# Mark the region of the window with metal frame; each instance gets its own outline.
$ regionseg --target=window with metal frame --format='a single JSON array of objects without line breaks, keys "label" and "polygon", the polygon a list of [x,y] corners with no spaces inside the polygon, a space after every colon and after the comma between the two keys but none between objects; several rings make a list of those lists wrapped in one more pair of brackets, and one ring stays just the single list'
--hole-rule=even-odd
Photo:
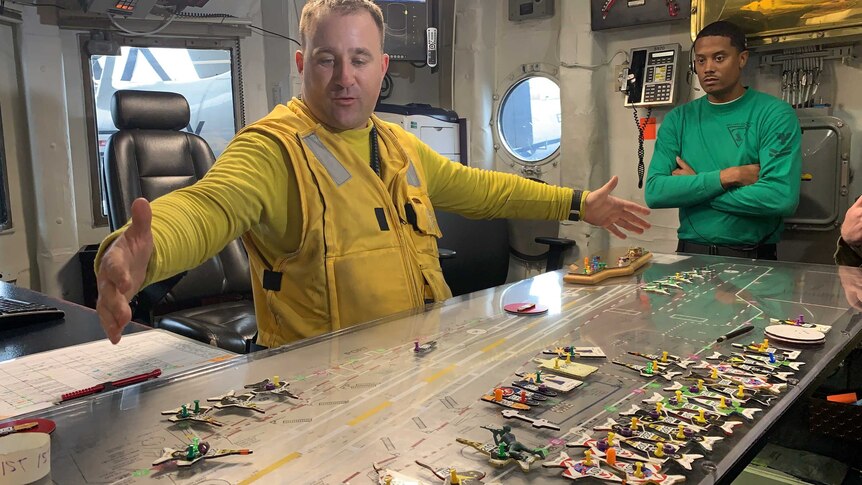
[{"label": "window with metal frame", "polygon": [[559,151],[561,136],[561,112],[560,89],[556,81],[548,77],[540,75],[530,75],[515,82],[505,93],[499,105],[497,116],[498,135],[506,152],[520,164],[542,164]]},{"label": "window with metal frame", "polygon": [[85,93],[91,161],[91,180],[94,223],[98,226],[107,225],[107,204],[103,176],[104,151],[111,135],[117,131],[110,113],[111,98],[116,90],[129,89],[175,92],[181,94],[188,100],[191,110],[190,123],[185,129],[204,138],[218,157],[238,130],[238,121],[242,119],[241,92],[239,85],[238,40],[209,40],[205,42],[194,42],[192,47],[182,39],[135,39],[122,46],[119,56],[87,55],[82,39],[83,67],[85,80]]}]

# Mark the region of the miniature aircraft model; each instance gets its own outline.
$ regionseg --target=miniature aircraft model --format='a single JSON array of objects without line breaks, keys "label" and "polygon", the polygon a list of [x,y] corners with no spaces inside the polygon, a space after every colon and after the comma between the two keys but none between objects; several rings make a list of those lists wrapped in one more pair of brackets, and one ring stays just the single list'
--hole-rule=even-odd
[{"label": "miniature aircraft model", "polygon": [[689,360],[683,360],[678,356],[670,354],[665,351],[661,353],[661,355],[656,354],[644,353],[633,351],[628,351],[627,354],[643,358],[653,362],[655,367],[665,368],[667,366],[672,363],[684,369],[695,362]]},{"label": "miniature aircraft model", "polygon": [[602,481],[623,483],[623,479],[615,474],[603,469],[598,465],[597,461],[590,463],[585,460],[576,461],[564,452],[560,452],[560,456],[557,459],[541,464],[545,467],[557,467],[566,468],[561,476],[574,480],[587,477],[592,477]]},{"label": "miniature aircraft model", "polygon": [[656,377],[661,377],[671,382],[675,377],[683,374],[682,372],[668,371],[664,371],[657,366],[654,362],[650,362],[645,365],[632,364],[617,360],[612,360],[613,363],[630,369],[638,372],[641,376],[649,378]]},{"label": "miniature aircraft model", "polygon": [[152,463],[155,466],[166,462],[173,461],[180,467],[189,467],[201,460],[217,458],[232,455],[246,455],[254,453],[249,449],[214,449],[206,442],[199,442],[198,438],[194,438],[194,442],[188,445],[186,449],[163,448],[163,455]]},{"label": "miniature aircraft model", "polygon": [[253,392],[246,393],[236,396],[232,390],[224,395],[206,399],[207,401],[214,402],[218,402],[213,406],[219,409],[221,409],[232,407],[252,410],[261,413],[265,413],[265,410],[258,407],[256,403],[251,402],[255,395]]},{"label": "miniature aircraft model", "polygon": [[687,400],[687,402],[681,403],[673,402],[658,393],[654,393],[653,397],[643,400],[643,402],[652,404],[661,403],[665,407],[676,410],[681,409],[700,411],[702,409],[707,413],[723,415],[723,416],[738,415],[745,417],[749,421],[754,419],[754,413],[763,411],[761,409],[755,408],[744,408],[740,406],[738,402],[735,402],[730,399],[721,399],[717,404],[713,400],[696,397]]},{"label": "miniature aircraft model", "polygon": [[376,483],[379,485],[430,485],[429,483],[396,471],[381,467],[378,463],[373,463],[372,466],[378,475],[378,479]]},{"label": "miniature aircraft model", "polygon": [[656,281],[659,283],[664,287],[669,287],[681,290],[683,290],[683,287],[676,282],[674,278],[670,277],[666,278],[668,279]]},{"label": "miniature aircraft model", "polygon": [[170,422],[193,421],[205,423],[217,426],[222,426],[223,424],[207,414],[212,408],[209,406],[200,406],[199,400],[194,400],[194,404],[188,403],[184,404],[177,408],[160,412],[163,415],[172,415],[168,418]]},{"label": "miniature aircraft model", "polygon": [[485,472],[471,470],[469,471],[458,471],[454,468],[436,468],[428,464],[415,460],[416,464],[431,471],[438,479],[444,480],[444,485],[481,485],[481,481],[485,476]]},{"label": "miniature aircraft model", "polygon": [[547,428],[559,431],[561,428],[556,424],[550,422],[544,419],[540,419],[534,418],[524,415],[517,411],[509,409],[501,410],[501,415],[508,419],[518,419],[529,423],[536,428]]},{"label": "miniature aircraft model", "polygon": [[299,397],[292,393],[288,388],[291,384],[286,381],[281,381],[277,375],[271,380],[268,378],[256,383],[244,386],[245,389],[249,389],[249,392],[255,394],[264,394],[266,393],[279,396],[285,396],[294,399],[299,399]]},{"label": "miniature aircraft model", "polygon": [[503,467],[513,462],[518,464],[522,471],[527,472],[536,460],[547,456],[546,448],[531,449],[526,447],[516,440],[508,425],[504,425],[500,428],[494,428],[483,426],[481,427],[490,431],[494,438],[494,443],[483,443],[462,438],[456,438],[457,442],[471,447],[483,453],[487,454],[489,463],[496,467]]},{"label": "miniature aircraft model", "polygon": [[642,288],[644,291],[654,293],[666,295],[671,295],[665,288],[664,290],[662,283],[658,282],[644,285]]}]

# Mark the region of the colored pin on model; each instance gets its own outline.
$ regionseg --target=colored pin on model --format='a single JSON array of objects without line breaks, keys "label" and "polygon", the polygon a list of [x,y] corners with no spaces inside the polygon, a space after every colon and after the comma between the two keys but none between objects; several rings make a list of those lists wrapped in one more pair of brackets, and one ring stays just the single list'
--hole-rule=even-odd
[{"label": "colored pin on model", "polygon": [[194,400],[193,404],[189,403],[184,404],[177,408],[160,412],[163,415],[172,415],[168,420],[172,422],[190,421],[206,423],[215,426],[220,426],[224,425],[208,414],[211,408],[210,406],[201,406],[198,400]]},{"label": "colored pin on model", "polygon": [[231,455],[248,455],[254,452],[249,449],[214,449],[206,442],[199,442],[196,437],[193,442],[183,449],[164,448],[161,457],[155,460],[152,464],[154,466],[173,461],[178,467],[189,467],[202,460],[218,458]]}]

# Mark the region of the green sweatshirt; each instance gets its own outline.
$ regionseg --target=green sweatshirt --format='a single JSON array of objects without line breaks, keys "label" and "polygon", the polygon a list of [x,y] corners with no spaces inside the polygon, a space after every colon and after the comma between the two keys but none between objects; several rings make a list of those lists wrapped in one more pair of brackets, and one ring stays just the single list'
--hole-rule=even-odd
[{"label": "green sweatshirt", "polygon": [[[791,106],[775,97],[748,88],[742,97],[727,104],[711,104],[706,96],[674,109],[663,119],[647,176],[645,198],[647,205],[653,208],[679,208],[679,239],[705,244],[734,245],[748,245],[778,242],[783,228],[783,217],[793,214],[798,204],[801,173],[801,132],[798,120]],[[760,167],[759,179],[754,185],[725,189],[720,184],[720,170],[731,167],[758,163]],[[671,175],[677,167],[676,156],[681,158],[695,171],[695,175]]]}]

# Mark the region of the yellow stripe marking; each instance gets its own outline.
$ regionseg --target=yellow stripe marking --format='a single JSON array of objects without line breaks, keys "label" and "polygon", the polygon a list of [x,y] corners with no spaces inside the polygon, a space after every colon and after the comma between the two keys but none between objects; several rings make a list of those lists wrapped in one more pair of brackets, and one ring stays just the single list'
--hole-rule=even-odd
[{"label": "yellow stripe marking", "polygon": [[503,338],[481,349],[481,352],[487,352],[506,342],[507,338]]},{"label": "yellow stripe marking", "polygon": [[302,454],[298,452],[293,452],[265,468],[255,473],[239,483],[238,485],[247,485],[256,481],[274,471],[289,462],[302,456]]},{"label": "yellow stripe marking", "polygon": [[565,310],[571,309],[573,307],[580,301],[578,300],[574,300],[562,306],[562,309]]},{"label": "yellow stripe marking", "polygon": [[453,371],[457,365],[453,364],[424,379],[426,382],[431,383],[448,373]]},{"label": "yellow stripe marking", "polygon": [[209,358],[209,362],[221,362],[232,359],[232,358],[237,357],[237,355],[225,354],[227,355],[220,356],[210,359]]},{"label": "yellow stripe marking", "polygon": [[390,406],[393,403],[390,401],[386,401],[374,408],[353,419],[347,423],[350,426],[354,426],[367,419],[377,413]]}]

